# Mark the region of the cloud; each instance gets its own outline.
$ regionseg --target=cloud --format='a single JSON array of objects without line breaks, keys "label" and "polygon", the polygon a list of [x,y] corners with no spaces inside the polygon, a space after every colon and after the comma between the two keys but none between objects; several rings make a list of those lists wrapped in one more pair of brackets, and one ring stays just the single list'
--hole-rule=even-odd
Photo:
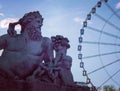
[{"label": "cloud", "polygon": [[4,16],[4,14],[2,13],[0,13],[0,16]]},{"label": "cloud", "polygon": [[[0,28],[8,28],[9,23],[17,22],[19,20],[15,18],[7,18],[0,21]],[[20,26],[18,24],[15,28],[15,29],[19,29],[20,31]]]},{"label": "cloud", "polygon": [[119,1],[116,5],[116,9],[120,9],[120,3]]},{"label": "cloud", "polygon": [[[73,20],[77,23],[81,24],[82,25],[84,24],[82,23],[86,20],[78,17],[75,17]],[[90,21],[86,21],[88,22],[87,23],[92,24],[94,23]]]},{"label": "cloud", "polygon": [[83,22],[84,20],[78,17],[75,17],[73,20],[78,23],[83,24]]}]

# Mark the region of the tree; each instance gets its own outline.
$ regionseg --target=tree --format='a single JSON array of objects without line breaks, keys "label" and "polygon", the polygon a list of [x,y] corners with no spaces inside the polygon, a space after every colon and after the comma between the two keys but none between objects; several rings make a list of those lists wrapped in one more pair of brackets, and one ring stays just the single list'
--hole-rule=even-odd
[{"label": "tree", "polygon": [[107,85],[103,86],[103,91],[116,91],[115,87],[112,85]]}]

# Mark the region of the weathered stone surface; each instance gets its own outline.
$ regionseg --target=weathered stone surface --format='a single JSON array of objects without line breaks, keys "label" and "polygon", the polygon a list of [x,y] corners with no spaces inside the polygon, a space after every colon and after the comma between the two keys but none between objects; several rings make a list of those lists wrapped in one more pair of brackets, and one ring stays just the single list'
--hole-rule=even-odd
[{"label": "weathered stone surface", "polygon": [[74,86],[63,86],[50,83],[47,83],[39,81],[15,81],[11,80],[13,81],[9,80],[1,80],[0,83],[0,91],[90,91],[89,88],[89,87]]},{"label": "weathered stone surface", "polygon": [[[3,52],[1,56],[0,57],[0,79],[26,79],[27,77],[32,75],[35,70],[39,67],[39,64],[43,62],[47,64],[52,61],[53,57],[52,43],[50,39],[41,35],[41,28],[43,20],[43,19],[39,12],[38,11],[34,12],[26,13],[18,22],[14,23],[10,23],[9,26],[8,30],[8,34],[3,34],[5,35],[0,36],[0,49],[3,49]],[[21,28],[21,32],[20,34],[16,34],[15,29],[14,29],[17,24],[20,24]]]},{"label": "weathered stone surface", "polygon": [[[60,35],[50,37],[52,38],[44,37],[41,34],[41,27],[43,24],[43,19],[39,12],[35,10],[35,12],[26,13],[19,21],[14,23],[10,23],[7,31],[8,33],[1,36],[0,37],[0,49],[3,49],[2,55],[0,57],[0,91],[89,91],[89,87],[85,87],[75,86],[73,76],[71,71],[72,61],[72,57],[68,55],[67,54],[67,49],[70,48],[69,41],[67,38]],[[21,27],[21,33],[19,34],[15,31],[15,27],[18,23]],[[52,54],[55,53],[55,56]]]}]

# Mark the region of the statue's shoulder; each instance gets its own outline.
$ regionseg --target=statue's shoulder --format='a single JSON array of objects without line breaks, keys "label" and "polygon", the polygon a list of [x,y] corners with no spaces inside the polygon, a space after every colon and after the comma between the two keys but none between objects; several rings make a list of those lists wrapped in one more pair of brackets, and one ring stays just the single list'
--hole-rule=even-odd
[{"label": "statue's shoulder", "polygon": [[11,37],[7,34],[3,34],[5,35],[1,35],[0,38],[1,39],[9,39]]},{"label": "statue's shoulder", "polygon": [[43,37],[42,40],[42,45],[47,48],[48,47],[52,46],[52,40],[51,42],[50,38],[46,37]]},{"label": "statue's shoulder", "polygon": [[67,55],[63,57],[63,60],[67,60],[72,61],[72,57],[68,55]]},{"label": "statue's shoulder", "polygon": [[47,41],[51,41],[49,37],[43,37],[44,42],[46,40]]},{"label": "statue's shoulder", "polygon": [[52,43],[51,39],[47,37],[43,37],[42,40],[45,44]]}]

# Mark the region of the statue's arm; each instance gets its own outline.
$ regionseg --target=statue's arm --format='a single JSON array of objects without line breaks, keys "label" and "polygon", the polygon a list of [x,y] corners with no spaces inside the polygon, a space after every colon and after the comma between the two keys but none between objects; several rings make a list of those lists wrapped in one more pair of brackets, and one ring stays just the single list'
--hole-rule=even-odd
[{"label": "statue's arm", "polygon": [[3,49],[5,49],[7,46],[7,42],[6,35],[2,35],[4,36],[0,36],[0,50]]},{"label": "statue's arm", "polygon": [[19,23],[17,22],[13,23],[9,23],[9,26],[7,31],[10,36],[14,36],[18,33],[15,31],[15,26]]}]

